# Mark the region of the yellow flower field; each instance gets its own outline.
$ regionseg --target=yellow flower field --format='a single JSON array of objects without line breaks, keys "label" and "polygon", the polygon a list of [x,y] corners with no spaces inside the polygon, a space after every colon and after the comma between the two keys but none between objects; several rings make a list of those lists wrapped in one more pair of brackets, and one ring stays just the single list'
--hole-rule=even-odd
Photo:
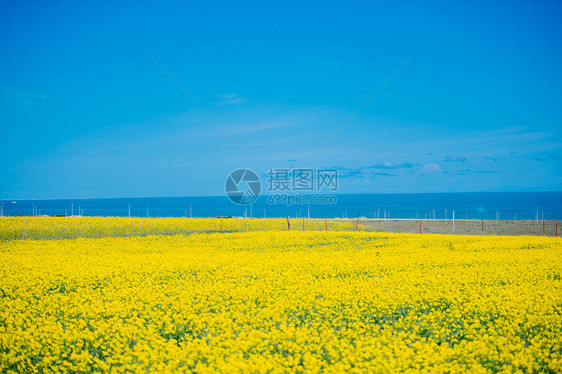
[{"label": "yellow flower field", "polygon": [[0,372],[74,373],[79,372],[241,372],[245,373],[428,372],[562,372],[562,242],[561,238],[384,234],[357,232],[273,231],[198,233],[188,235],[88,238],[57,240],[0,240]]},{"label": "yellow flower field", "polygon": [[[71,239],[83,237],[135,236],[185,234],[197,232],[229,232],[287,230],[287,220],[283,218],[251,219],[226,218],[145,218],[105,217],[0,217],[0,240],[29,239]],[[355,220],[336,220],[332,219],[327,222],[328,230],[355,230]],[[311,219],[304,222],[304,230],[325,230],[325,221],[321,219]],[[303,219],[290,219],[294,229],[303,230]]]}]

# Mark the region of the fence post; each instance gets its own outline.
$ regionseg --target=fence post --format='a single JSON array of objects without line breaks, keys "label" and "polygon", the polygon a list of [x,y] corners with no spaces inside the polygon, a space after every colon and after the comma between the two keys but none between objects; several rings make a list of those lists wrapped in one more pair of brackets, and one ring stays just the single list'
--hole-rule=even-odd
[{"label": "fence post", "polygon": [[455,211],[453,211],[452,221],[453,223],[453,230],[455,233]]},{"label": "fence post", "polygon": [[141,220],[141,221],[138,233],[137,235],[139,236],[141,232],[143,221],[142,217]]},{"label": "fence post", "polygon": [[220,216],[220,232],[222,232],[222,216]]},{"label": "fence post", "polygon": [[482,233],[484,228],[484,223],[482,218],[481,220],[482,228]]},{"label": "fence post", "polygon": [[305,231],[305,218],[303,215],[303,231]]},{"label": "fence post", "polygon": [[556,223],[555,236],[556,237],[557,237],[558,231],[558,223]]},{"label": "fence post", "polygon": [[420,222],[419,226],[420,230],[420,234],[422,234],[422,222],[420,218]]},{"label": "fence post", "polygon": [[359,218],[357,218],[356,223],[356,231],[358,231],[358,224]]},{"label": "fence post", "polygon": [[325,230],[328,231],[327,218],[325,218]]},{"label": "fence post", "polygon": [[291,230],[290,219],[289,215],[288,217],[287,215],[287,220],[288,230]]},{"label": "fence post", "polygon": [[26,232],[28,220],[27,216],[26,219],[24,230],[22,237],[22,240],[24,240]]}]

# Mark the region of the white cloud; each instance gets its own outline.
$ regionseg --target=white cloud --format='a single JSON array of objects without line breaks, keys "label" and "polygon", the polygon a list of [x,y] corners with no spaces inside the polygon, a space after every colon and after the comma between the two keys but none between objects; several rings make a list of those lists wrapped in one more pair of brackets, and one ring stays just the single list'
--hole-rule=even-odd
[{"label": "white cloud", "polygon": [[246,100],[248,99],[239,96],[236,94],[222,94],[218,97],[222,100],[214,103],[212,104],[217,105],[231,105],[242,104],[248,101]]},{"label": "white cloud", "polygon": [[438,164],[436,163],[428,163],[423,166],[423,171],[426,172],[431,173],[435,173],[442,172],[442,170]]},{"label": "white cloud", "polygon": [[22,104],[29,105],[33,105],[37,103],[38,99],[46,100],[48,98],[46,94],[39,93],[36,91],[29,91],[19,89],[15,90],[7,91]]}]

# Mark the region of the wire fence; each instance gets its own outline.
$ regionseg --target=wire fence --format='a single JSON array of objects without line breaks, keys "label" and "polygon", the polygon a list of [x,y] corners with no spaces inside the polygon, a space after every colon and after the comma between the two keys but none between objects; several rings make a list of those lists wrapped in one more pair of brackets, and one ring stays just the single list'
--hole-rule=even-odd
[{"label": "wire fence", "polygon": [[351,219],[359,217],[382,220],[395,219],[450,220],[454,217],[459,220],[473,220],[528,221],[557,220],[562,218],[562,201],[558,195],[548,197],[548,201],[541,201],[531,204],[520,203],[512,205],[502,200],[500,195],[492,202],[473,198],[463,202],[446,200],[434,202],[433,197],[417,200],[412,197],[388,198],[384,201],[379,200],[375,201],[369,200],[369,196],[341,195],[337,204],[291,205],[269,204],[262,200],[248,206],[233,205],[227,198],[172,198],[114,199],[38,200],[0,201],[0,216],[22,217],[29,216],[45,216],[132,217],[142,218],[157,217],[198,218],[227,216],[245,218],[273,218],[278,217],[305,218],[346,218]]},{"label": "wire fence", "polygon": [[134,218],[112,217],[0,217],[0,240],[27,240],[92,238],[161,235],[174,235],[198,233],[207,233],[292,230],[299,231],[350,231],[396,233],[425,234],[488,235],[518,235],[559,236],[562,226],[560,221],[546,220],[537,221],[493,220],[385,219],[370,219],[362,218],[350,219],[266,218],[255,218],[251,219],[219,217],[213,218]]}]

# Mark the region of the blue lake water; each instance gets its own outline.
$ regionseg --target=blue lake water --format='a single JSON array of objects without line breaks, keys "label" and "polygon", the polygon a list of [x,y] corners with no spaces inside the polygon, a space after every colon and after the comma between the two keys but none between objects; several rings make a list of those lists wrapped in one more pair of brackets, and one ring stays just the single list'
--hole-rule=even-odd
[{"label": "blue lake water", "polygon": [[285,217],[306,217],[310,213],[311,218],[357,217],[378,218],[432,218],[435,210],[435,218],[451,218],[454,210],[456,218],[481,219],[515,219],[524,220],[537,218],[550,220],[562,218],[562,192],[497,192],[475,193],[433,193],[411,194],[371,194],[335,195],[337,202],[333,204],[269,204],[267,196],[260,196],[253,204],[245,206],[236,205],[225,196],[201,197],[172,197],[93,199],[12,200],[1,200],[2,210],[4,216],[33,215],[76,215],[81,214],[85,216],[129,216],[129,206],[131,216],[170,217],[209,217],[220,216]]}]

